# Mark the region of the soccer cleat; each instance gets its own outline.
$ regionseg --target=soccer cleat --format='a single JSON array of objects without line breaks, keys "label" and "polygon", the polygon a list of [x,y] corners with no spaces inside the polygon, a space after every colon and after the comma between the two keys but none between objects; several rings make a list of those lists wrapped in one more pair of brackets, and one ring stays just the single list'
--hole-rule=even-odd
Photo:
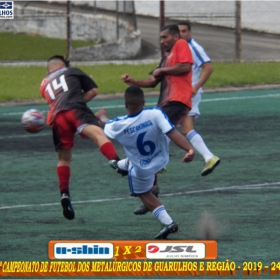
[{"label": "soccer cleat", "polygon": [[169,225],[163,225],[163,229],[155,236],[155,239],[167,239],[167,236],[171,233],[176,233],[178,230],[178,225],[174,222],[173,222]]},{"label": "soccer cleat", "polygon": [[[143,215],[150,211],[143,203],[142,205],[134,210],[134,214],[137,215]],[[160,190],[157,184],[154,186],[153,187],[151,191],[157,198],[160,192]]]},{"label": "soccer cleat", "polygon": [[121,174],[122,176],[126,176],[128,175],[128,171],[126,170],[121,169],[118,167],[117,160],[110,160],[109,163],[110,166],[117,171],[117,173]]},{"label": "soccer cleat", "polygon": [[167,172],[167,168],[165,167],[163,167],[158,173],[158,174],[162,174]]},{"label": "soccer cleat", "polygon": [[148,212],[150,211],[143,203],[142,205],[135,209],[133,213],[136,215],[144,215]]},{"label": "soccer cleat", "polygon": [[75,215],[74,208],[73,210],[72,204],[70,198],[68,194],[63,193],[61,197],[61,203],[63,210],[63,214],[65,218],[70,220],[74,219]]},{"label": "soccer cleat", "polygon": [[201,173],[202,176],[205,176],[209,174],[219,165],[220,161],[220,160],[217,156],[213,156],[212,158],[205,163],[205,166]]}]

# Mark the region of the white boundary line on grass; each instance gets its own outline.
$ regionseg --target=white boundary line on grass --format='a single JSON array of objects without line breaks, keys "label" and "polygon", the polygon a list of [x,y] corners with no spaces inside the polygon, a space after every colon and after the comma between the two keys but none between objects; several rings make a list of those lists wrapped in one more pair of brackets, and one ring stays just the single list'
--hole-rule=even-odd
[{"label": "white boundary line on grass", "polygon": [[[200,102],[212,102],[221,101],[236,100],[249,99],[268,98],[276,98],[280,97],[280,93],[278,94],[273,94],[254,96],[234,97],[217,98],[209,99],[204,99]],[[49,134],[44,133],[41,133],[37,134],[28,134],[8,136],[0,136],[0,140],[3,140],[17,138],[37,137],[44,136],[48,136]],[[123,105],[111,105],[107,106],[91,107],[89,108],[92,110],[96,110],[100,109],[104,107],[107,109],[122,108],[125,106]],[[4,113],[1,115],[20,115],[24,113],[22,112],[12,112],[8,113]],[[155,103],[146,103],[147,106],[154,106],[157,104]],[[48,111],[42,110],[43,114],[44,113]]]},{"label": "white boundary line on grass", "polygon": [[[204,99],[200,102],[215,102],[219,101],[238,100],[250,99],[267,98],[278,98],[280,97],[280,93],[275,93],[277,94],[272,94],[253,96],[230,97],[218,98]],[[120,105],[112,105],[106,106],[90,107],[91,110],[97,110],[103,108],[107,109],[120,108],[124,108],[124,104]],[[3,113],[1,114],[5,116],[10,115],[20,115],[24,113],[22,112],[12,112],[8,113]],[[145,103],[145,105],[150,106],[155,106],[156,104],[156,102],[152,102],[150,103]],[[46,110],[41,110],[41,112],[45,113],[48,111]]]},{"label": "white boundary line on grass", "polygon": [[[200,102],[210,102],[221,101],[236,100],[249,99],[268,98],[276,98],[280,97],[280,93],[275,93],[277,94],[270,94],[254,96],[250,96],[230,97],[225,97],[206,99],[204,99]],[[50,134],[44,133],[39,133],[37,134],[26,134],[20,135],[4,136],[0,136],[0,140],[7,139],[17,138],[36,137],[43,136],[47,136]],[[122,108],[124,108],[124,105],[108,105],[110,106],[90,107],[91,110],[96,110],[100,109],[104,107],[107,109]],[[2,113],[3,116],[21,115],[24,113],[22,112],[13,112],[9,113]],[[153,102],[150,103],[146,103],[147,106],[154,106],[157,104]],[[43,111],[41,112],[45,113],[48,111]]]},{"label": "white boundary line on grass", "polygon": [[[279,189],[280,187],[280,186],[274,186],[276,185],[280,185],[280,182],[275,182],[273,183],[252,184],[250,185],[238,186],[222,187],[205,190],[198,190],[182,192],[178,192],[166,194],[161,194],[161,197],[180,196],[180,195],[197,194],[215,192],[219,191],[238,190],[246,190],[251,189],[249,190],[270,189]],[[60,205],[60,203],[45,203],[43,204],[32,204],[22,205],[4,206],[0,207],[0,210],[11,209],[21,208],[36,207],[40,207],[51,206]],[[95,203],[117,201],[131,199],[134,197],[121,197],[123,198],[119,198],[97,199],[93,200],[77,201],[72,201],[73,204]]]}]

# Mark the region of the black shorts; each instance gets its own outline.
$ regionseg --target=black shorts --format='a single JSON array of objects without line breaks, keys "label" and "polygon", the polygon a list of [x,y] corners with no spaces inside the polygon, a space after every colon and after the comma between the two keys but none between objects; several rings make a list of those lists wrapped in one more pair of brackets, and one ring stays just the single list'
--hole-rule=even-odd
[{"label": "black shorts", "polygon": [[159,106],[165,113],[169,118],[172,124],[176,126],[182,122],[188,114],[191,109],[186,105],[180,102],[173,101],[169,101],[171,102],[168,102],[163,105]]}]

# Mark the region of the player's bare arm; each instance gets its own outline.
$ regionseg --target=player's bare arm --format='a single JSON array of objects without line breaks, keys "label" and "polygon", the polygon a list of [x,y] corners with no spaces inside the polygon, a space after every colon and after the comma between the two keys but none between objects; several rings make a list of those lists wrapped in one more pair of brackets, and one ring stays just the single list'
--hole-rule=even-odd
[{"label": "player's bare arm", "polygon": [[153,73],[153,76],[157,78],[160,74],[161,77],[163,74],[168,75],[173,75],[178,76],[186,74],[190,72],[192,68],[192,67],[191,63],[179,63],[174,66],[170,67],[164,67],[156,69]]},{"label": "player's bare arm", "polygon": [[167,135],[177,146],[186,151],[187,151],[187,154],[183,157],[182,162],[189,162],[193,160],[195,154],[194,150],[183,135],[179,133],[176,129],[174,129],[168,133],[167,134]]},{"label": "player's bare arm", "polygon": [[134,83],[135,81],[133,77],[132,77],[128,74],[123,74],[121,77],[122,81],[127,84],[131,86],[132,86],[136,85]]},{"label": "player's bare arm", "polygon": [[86,103],[93,99],[97,94],[98,93],[98,89],[96,88],[95,88],[91,89],[91,90],[84,93],[83,96],[83,101]]},{"label": "player's bare arm", "polygon": [[107,117],[106,110],[105,108],[102,108],[96,112],[95,113],[94,115],[100,120],[102,125],[104,126],[107,121],[109,121],[109,118]]},{"label": "player's bare arm", "polygon": [[109,120],[107,117],[106,109],[104,108],[102,108],[100,109],[94,113],[95,116],[100,119],[100,118],[104,117],[102,118],[106,118],[106,121]]},{"label": "player's bare arm", "polygon": [[131,86],[146,87],[155,87],[160,81],[161,80],[152,76],[146,79],[142,80],[136,80],[129,75],[127,74],[122,75],[122,81]]},{"label": "player's bare arm", "polygon": [[99,109],[96,113],[95,111],[94,115],[100,120],[100,122],[102,126],[103,129],[107,121],[109,121],[108,116],[107,118],[106,109],[104,108]]},{"label": "player's bare arm", "polygon": [[193,96],[198,92],[199,88],[203,86],[206,81],[208,80],[212,73],[213,72],[213,68],[210,62],[207,62],[202,65],[203,70],[199,80],[196,85],[193,86],[193,90],[192,94]]}]

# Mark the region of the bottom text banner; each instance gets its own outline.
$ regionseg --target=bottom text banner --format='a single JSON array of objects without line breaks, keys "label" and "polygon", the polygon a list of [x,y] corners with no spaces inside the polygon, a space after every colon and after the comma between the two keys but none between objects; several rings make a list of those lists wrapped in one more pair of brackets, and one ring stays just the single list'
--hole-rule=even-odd
[{"label": "bottom text banner", "polygon": [[0,277],[60,277],[77,277],[110,276],[115,278],[125,276],[130,277],[139,276],[143,277],[164,276],[181,276],[185,277],[206,276],[226,276],[229,278],[236,275],[251,276],[259,276],[264,274],[274,276],[279,274],[279,269],[273,266],[263,266],[261,262],[253,263],[249,271],[244,264],[239,265],[234,262],[229,260],[221,261],[154,261],[105,261],[101,260],[99,261],[45,261],[41,262],[35,261],[0,261]]}]

